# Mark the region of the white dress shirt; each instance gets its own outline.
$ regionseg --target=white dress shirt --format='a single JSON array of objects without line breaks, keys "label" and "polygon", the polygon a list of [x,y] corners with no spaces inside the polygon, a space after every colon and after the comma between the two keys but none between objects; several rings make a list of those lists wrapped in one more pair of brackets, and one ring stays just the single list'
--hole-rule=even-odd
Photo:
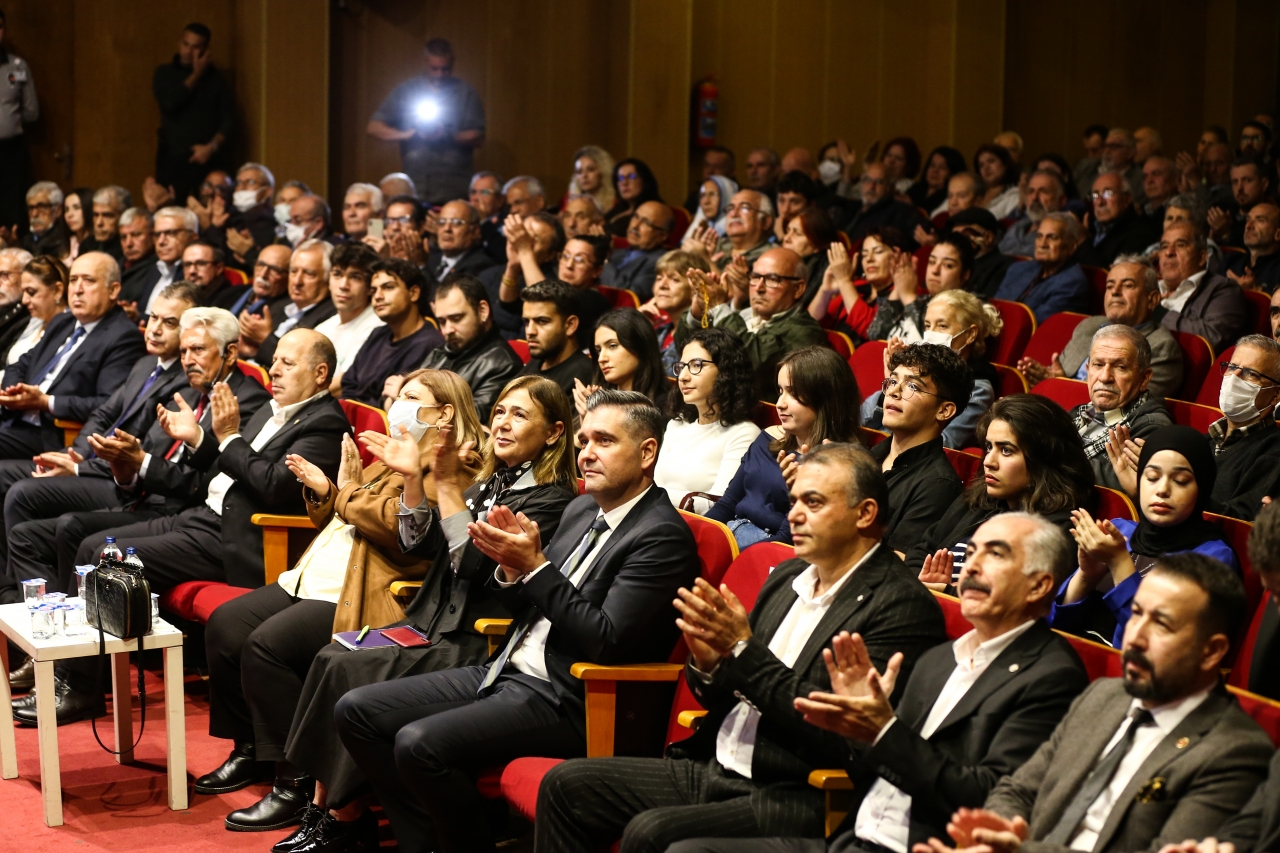
[{"label": "white dress shirt", "polygon": [[[51,369],[38,386],[40,391],[46,393],[61,372],[90,335],[102,323],[102,318],[87,324],[76,323],[69,334],[68,338],[73,334],[77,328],[83,328],[85,332]],[[24,420],[36,426],[40,426],[40,412],[31,409],[23,416]],[[48,396],[47,410],[50,414],[54,413],[55,396]],[[59,349],[65,344],[65,340],[58,345]],[[36,370],[40,369],[41,365],[36,365]]]},{"label": "white dress shirt", "polygon": [[[1208,270],[1201,270],[1183,281],[1171,291],[1164,295],[1161,304],[1167,311],[1181,311],[1194,292]],[[1165,282],[1161,281],[1161,291],[1165,289]]]},{"label": "white dress shirt", "polygon": [[[1012,643],[1035,624],[1035,620],[1029,620],[1020,626],[986,642],[979,643],[976,631],[972,630],[955,641],[952,646],[956,664],[934,703],[919,733],[924,740],[930,738],[994,660]],[[882,778],[878,778],[860,805],[855,822],[855,833],[858,838],[886,847],[898,853],[908,853],[909,843],[911,797]],[[878,733],[874,743],[878,742],[897,721],[896,715]]]},{"label": "white dress shirt", "polygon": [[317,325],[315,330],[329,338],[335,348],[337,355],[337,365],[333,374],[338,377],[348,369],[368,337],[373,330],[386,324],[374,313],[372,306],[368,305],[361,313],[348,322],[342,323],[340,314],[336,314]]},{"label": "white dress shirt", "polygon": [[[262,427],[249,446],[255,451],[260,451],[279,432],[300,409],[314,401],[329,394],[326,389],[303,401],[282,407],[273,399],[270,404],[273,415]],[[221,517],[226,494],[236,481],[226,472],[221,472],[209,483],[206,505]],[[241,437],[238,432],[221,441],[219,445],[219,452],[223,451],[231,441]],[[198,448],[205,437],[202,428],[200,437],[193,447]]]},{"label": "white dress shirt", "polygon": [[318,305],[324,300],[320,300],[311,305],[301,308],[291,301],[284,308],[286,319],[279,324],[273,333],[279,338],[282,338],[287,332],[292,330],[301,320],[305,314],[317,305]]},{"label": "white dress shirt", "polygon": [[[848,571],[821,595],[815,594],[819,580],[817,568],[811,564],[793,580],[792,586],[797,598],[771,639],[768,648],[785,666],[792,667],[838,593],[854,574],[881,547],[878,542]],[[752,778],[752,761],[757,730],[761,715],[759,711],[743,699],[724,719],[717,734],[716,759],[722,766],[747,778]],[[742,646],[737,646],[734,653],[740,653]]]},{"label": "white dress shirt", "polygon": [[[546,616],[541,616],[531,625],[509,657],[509,663],[519,671],[546,681],[550,681],[545,662],[545,648],[551,625]],[[584,556],[568,579],[575,587],[579,586],[589,573],[592,566],[611,536],[619,527],[631,511],[653,486],[627,502],[602,515],[610,528],[601,533],[591,551]],[[509,583],[505,581],[500,567],[495,570],[495,577],[501,587],[508,587],[521,582],[527,583],[534,575],[550,566],[550,561],[516,581]],[[567,562],[575,557],[588,532],[568,556]]]},{"label": "white dress shirt", "polygon": [[[1088,809],[1077,834],[1068,847],[1073,850],[1092,851],[1114,805],[1141,766],[1164,738],[1168,736],[1180,723],[1209,697],[1212,687],[1206,689],[1176,702],[1150,710],[1155,723],[1143,727],[1135,734],[1131,748],[1119,765],[1110,783]],[[1099,760],[1109,752],[1127,732],[1132,720],[1127,715],[1100,755]],[[1141,707],[1141,701],[1134,698],[1130,710]]]},{"label": "white dress shirt", "polygon": [[300,599],[324,601],[337,604],[340,597],[355,541],[356,527],[345,522],[335,513],[329,522],[310,544],[294,568],[281,574],[277,581],[280,587],[292,596]]},{"label": "white dress shirt", "polygon": [[28,321],[22,333],[10,348],[0,369],[12,365],[24,354],[34,347],[42,337],[46,326],[46,321],[33,316]]},{"label": "white dress shirt", "polygon": [[156,268],[162,273],[150,292],[146,303],[139,315],[148,316],[151,312],[154,302],[165,288],[174,282],[176,273],[181,270],[181,259],[171,264],[157,259]]}]

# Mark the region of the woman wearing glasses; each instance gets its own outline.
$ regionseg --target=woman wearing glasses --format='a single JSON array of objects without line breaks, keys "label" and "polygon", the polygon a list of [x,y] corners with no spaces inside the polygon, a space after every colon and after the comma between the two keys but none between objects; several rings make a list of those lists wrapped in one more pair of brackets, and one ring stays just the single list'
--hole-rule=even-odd
[{"label": "woman wearing glasses", "polygon": [[847,363],[829,347],[809,346],[783,356],[777,372],[778,394],[776,408],[780,424],[764,431],[752,443],[722,498],[706,512],[706,516],[730,526],[741,549],[766,539],[791,544],[791,535],[787,516],[792,502],[781,468],[799,454],[828,440],[835,442],[860,442],[857,385]]},{"label": "woman wearing glasses", "polygon": [[606,229],[611,236],[626,237],[632,216],[642,204],[651,201],[661,202],[657,181],[652,172],[645,162],[637,158],[627,158],[618,163],[613,171],[612,179],[617,199],[616,203],[605,213]]},{"label": "woman wearing glasses", "polygon": [[[672,418],[667,425],[654,475],[655,484],[664,488],[677,508],[690,493],[725,494],[749,449],[762,431],[750,419],[755,403],[752,393],[753,373],[751,364],[744,354],[741,341],[730,332],[714,327],[694,332],[683,347],[681,360],[673,365],[677,383],[670,391],[667,406]],[[706,498],[696,497],[691,510],[705,515],[711,504]]]}]

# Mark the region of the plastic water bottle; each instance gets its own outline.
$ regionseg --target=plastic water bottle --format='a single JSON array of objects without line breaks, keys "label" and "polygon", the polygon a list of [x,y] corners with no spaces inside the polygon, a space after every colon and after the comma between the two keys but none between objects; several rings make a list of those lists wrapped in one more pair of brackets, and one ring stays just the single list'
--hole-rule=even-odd
[{"label": "plastic water bottle", "polygon": [[143,568],[143,564],[141,560],[138,556],[134,547],[131,546],[126,548],[125,554],[123,562],[127,564],[135,567],[140,570]]},{"label": "plastic water bottle", "polygon": [[115,537],[109,536],[105,538],[105,544],[100,553],[100,559],[119,561],[124,557],[120,549],[116,544]]}]

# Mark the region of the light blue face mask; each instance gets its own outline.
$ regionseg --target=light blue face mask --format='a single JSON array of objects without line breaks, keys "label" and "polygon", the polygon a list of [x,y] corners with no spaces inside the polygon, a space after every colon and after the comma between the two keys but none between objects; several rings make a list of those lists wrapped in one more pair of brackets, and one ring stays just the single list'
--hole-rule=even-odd
[{"label": "light blue face mask", "polygon": [[419,420],[417,416],[419,410],[422,406],[419,402],[408,400],[395,400],[387,412],[391,436],[398,439],[401,435],[399,427],[404,426],[415,441],[419,441],[428,429],[435,428],[436,424],[428,424]]}]

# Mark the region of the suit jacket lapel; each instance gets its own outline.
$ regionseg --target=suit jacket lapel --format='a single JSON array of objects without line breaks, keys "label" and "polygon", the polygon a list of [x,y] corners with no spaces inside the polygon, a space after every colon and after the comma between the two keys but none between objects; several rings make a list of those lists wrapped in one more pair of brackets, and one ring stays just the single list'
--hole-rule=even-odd
[{"label": "suit jacket lapel", "polygon": [[869,560],[853,570],[853,574],[838,593],[816,627],[810,635],[796,660],[793,669],[797,672],[806,672],[835,633],[861,608],[870,604],[874,588],[881,584],[889,567],[888,557],[894,556],[883,542]]},{"label": "suit jacket lapel", "polygon": [[1017,677],[1024,667],[1035,661],[1053,634],[1044,622],[1038,621],[1005,649],[987,667],[938,727],[939,731],[973,714],[981,703],[1005,684]]},{"label": "suit jacket lapel", "polygon": [[[546,551],[545,555],[563,570],[564,565],[573,555],[599,511],[598,505],[593,501],[588,504],[585,502],[574,518],[566,524],[562,524],[557,531],[556,539]],[[610,541],[614,538],[611,534]]]},{"label": "suit jacket lapel", "polygon": [[[1121,692],[1112,705],[1094,720],[1075,742],[1063,746],[1072,754],[1061,762],[1062,775],[1069,778],[1070,783],[1061,787],[1062,796],[1058,802],[1052,804],[1046,811],[1047,827],[1053,827],[1100,758],[1103,750],[1115,734],[1131,705],[1131,697]],[[1104,849],[1101,840],[1095,844],[1094,850]],[[1124,809],[1113,809],[1113,815]]]},{"label": "suit jacket lapel", "polygon": [[[638,522],[647,512],[658,496],[658,490],[652,486],[629,512],[617,530],[612,531],[609,536],[584,575],[579,587],[594,575],[598,567],[602,565],[610,553],[621,544]],[[583,536],[586,532],[584,527]]]},{"label": "suit jacket lapel", "polygon": [[[301,408],[284,424],[258,452],[264,452],[269,448],[287,438],[304,423],[316,414],[329,398],[323,398]],[[253,432],[255,438],[272,415],[271,405],[267,403],[255,415],[254,421],[265,412],[266,416]]]},{"label": "suit jacket lapel", "polygon": [[[909,688],[919,679],[920,687],[912,691],[909,697],[905,695],[897,711],[898,717],[914,731],[919,731],[928,717],[942,690],[956,668],[954,653],[948,653],[940,665],[926,670],[919,666],[912,670]],[[969,693],[973,693],[978,686],[976,683]],[[950,652],[952,644],[948,642],[947,647]]]}]

